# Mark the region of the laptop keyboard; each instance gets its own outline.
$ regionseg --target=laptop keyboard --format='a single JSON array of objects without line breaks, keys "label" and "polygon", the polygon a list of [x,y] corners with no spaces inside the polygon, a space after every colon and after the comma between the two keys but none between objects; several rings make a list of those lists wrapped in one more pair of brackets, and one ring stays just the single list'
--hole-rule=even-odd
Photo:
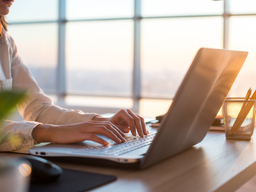
[{"label": "laptop keyboard", "polygon": [[144,137],[136,136],[129,135],[128,137],[126,134],[126,141],[127,142],[118,144],[113,142],[110,142],[109,146],[90,146],[86,147],[71,151],[73,153],[84,153],[92,155],[112,156],[114,156],[121,155],[134,150],[145,146],[150,145],[153,140],[155,136],[156,132],[153,132]]}]

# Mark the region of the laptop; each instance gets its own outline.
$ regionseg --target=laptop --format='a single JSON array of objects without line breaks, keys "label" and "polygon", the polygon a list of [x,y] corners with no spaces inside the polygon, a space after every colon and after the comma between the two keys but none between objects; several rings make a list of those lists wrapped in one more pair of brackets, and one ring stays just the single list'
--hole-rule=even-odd
[{"label": "laptop", "polygon": [[[126,168],[136,168],[143,169],[153,165],[160,161],[172,156],[189,148],[202,141],[209,129],[239,72],[247,56],[247,52],[205,48],[199,49],[180,86],[176,93],[172,103],[168,111],[161,122],[160,127],[155,131],[151,130],[149,135],[145,137],[136,137],[130,136],[126,143],[116,144],[112,141],[109,146],[103,146],[91,141],[85,141],[80,143],[70,144],[50,144],[43,146],[30,149],[30,153],[33,155],[41,156],[50,160],[61,161],[72,163],[77,163],[110,166]],[[106,139],[106,137],[100,136]]]}]

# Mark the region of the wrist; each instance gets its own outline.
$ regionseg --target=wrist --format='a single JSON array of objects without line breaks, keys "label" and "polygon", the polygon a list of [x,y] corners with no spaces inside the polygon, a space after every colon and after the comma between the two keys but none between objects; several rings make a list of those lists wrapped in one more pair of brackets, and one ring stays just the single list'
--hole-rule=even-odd
[{"label": "wrist", "polygon": [[92,120],[95,121],[109,121],[109,118],[105,118],[99,115],[95,115]]},{"label": "wrist", "polygon": [[45,124],[40,124],[38,125],[34,128],[32,132],[32,136],[37,143],[46,142],[51,142],[52,140],[53,134],[54,136],[53,131],[54,131],[53,129],[53,125]]}]

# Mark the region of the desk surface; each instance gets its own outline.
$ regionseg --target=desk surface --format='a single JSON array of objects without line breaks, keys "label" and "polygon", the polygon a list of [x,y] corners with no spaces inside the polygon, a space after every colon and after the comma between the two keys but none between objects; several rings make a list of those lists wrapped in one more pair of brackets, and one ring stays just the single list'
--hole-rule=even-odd
[{"label": "desk surface", "polygon": [[[93,191],[134,191],[135,188],[138,191],[178,191],[176,192],[193,191],[201,192],[210,191],[234,191],[255,175],[256,171],[256,138],[252,138],[252,141],[230,140],[226,140],[224,132],[210,131],[202,142],[187,150],[158,163],[150,168],[143,170],[127,170],[78,165],[71,164],[55,163],[64,168],[70,168],[78,170],[116,175],[119,179],[114,182],[98,188]],[[7,153],[3,153],[0,155],[11,156],[18,156],[17,154]]]}]

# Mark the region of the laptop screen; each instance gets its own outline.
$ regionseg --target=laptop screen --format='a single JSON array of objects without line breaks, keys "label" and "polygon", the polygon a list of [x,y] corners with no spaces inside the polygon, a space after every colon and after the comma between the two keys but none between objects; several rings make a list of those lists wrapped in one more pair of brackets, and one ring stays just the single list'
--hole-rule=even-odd
[{"label": "laptop screen", "polygon": [[204,48],[201,48],[197,53],[174,98],[172,103],[159,128],[158,132],[145,157],[142,162],[142,169],[152,164],[184,150],[202,141],[211,125],[221,106],[245,61],[248,53],[247,52],[224,50]]}]

